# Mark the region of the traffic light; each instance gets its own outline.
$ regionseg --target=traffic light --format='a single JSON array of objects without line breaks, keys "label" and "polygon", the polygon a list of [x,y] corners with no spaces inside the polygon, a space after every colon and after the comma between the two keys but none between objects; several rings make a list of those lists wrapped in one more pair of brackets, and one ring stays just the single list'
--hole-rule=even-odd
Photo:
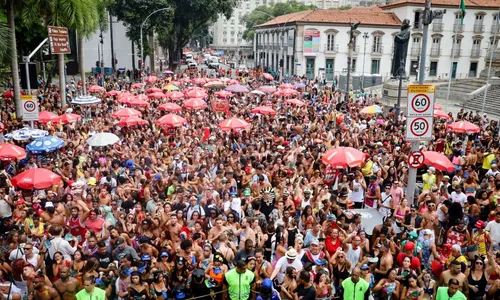
[{"label": "traffic light", "polygon": [[99,60],[95,62],[97,63],[95,64],[98,69],[100,66]]},{"label": "traffic light", "polygon": [[280,59],[279,64],[280,67],[283,67],[284,65],[284,60],[282,59]]},{"label": "traffic light", "polygon": [[103,44],[103,37],[102,33],[99,35],[100,39],[100,43]]}]

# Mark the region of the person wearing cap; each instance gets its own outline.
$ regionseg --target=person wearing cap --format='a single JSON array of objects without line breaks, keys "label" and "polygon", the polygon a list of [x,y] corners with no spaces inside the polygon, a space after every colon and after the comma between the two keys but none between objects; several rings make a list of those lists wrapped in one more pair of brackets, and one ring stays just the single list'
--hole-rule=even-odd
[{"label": "person wearing cap", "polygon": [[190,293],[193,298],[200,300],[213,300],[211,296],[210,297],[211,290],[207,285],[205,282],[206,277],[205,276],[205,271],[202,269],[198,268],[192,271],[192,280],[190,286]]},{"label": "person wearing cap", "polygon": [[351,271],[351,276],[346,279],[342,281],[342,285],[343,291],[342,299],[347,300],[363,300],[368,298],[369,288],[369,283],[363,278],[360,277],[361,273],[360,268],[356,267]]},{"label": "person wearing cap", "polygon": [[120,237],[116,239],[115,243],[115,247],[112,254],[113,254],[114,259],[115,259],[120,262],[125,257],[132,257],[135,261],[139,261],[140,259],[136,251],[133,247],[127,245],[124,238]]},{"label": "person wearing cap", "polygon": [[403,260],[405,257],[409,257],[411,262],[410,268],[413,270],[417,270],[417,273],[420,274],[421,272],[421,268],[420,259],[416,256],[414,256],[415,243],[411,241],[408,241],[404,246],[403,252],[400,252],[397,257],[397,260],[399,267],[403,267]]},{"label": "person wearing cap", "polygon": [[[493,243],[490,237],[489,232],[484,230],[486,226],[485,222],[481,220],[478,220],[473,226],[477,229],[473,231],[471,238],[471,242],[475,249],[477,249],[477,254],[485,256],[489,252],[493,251]],[[488,250],[488,246],[489,244],[489,248]]]},{"label": "person wearing cap", "polygon": [[224,277],[223,286],[223,290],[227,290],[227,293],[223,293],[222,299],[226,300],[228,296],[230,300],[248,300],[253,297],[253,286],[255,282],[255,273],[247,269],[246,262],[242,260],[238,260],[236,266],[236,267],[225,273]]},{"label": "person wearing cap", "polygon": [[453,191],[450,196],[451,196],[452,202],[456,203],[460,203],[462,207],[464,207],[466,202],[467,202],[467,197],[465,193],[463,193],[463,189],[461,185],[460,184],[456,184]]},{"label": "person wearing cap", "polygon": [[261,292],[258,296],[257,294],[256,300],[280,300],[280,297],[278,292],[273,288],[273,284],[272,281],[268,278],[267,278],[262,281],[261,286]]},{"label": "person wearing cap", "polygon": [[435,172],[436,172],[435,168],[431,166],[427,169],[427,173],[426,173],[422,175],[423,185],[422,187],[423,191],[430,191],[432,187],[436,185],[436,177]]},{"label": "person wearing cap", "polygon": [[304,254],[302,257],[301,261],[303,264],[310,263],[314,265],[322,265],[322,261],[326,256],[325,251],[320,251],[322,250],[320,247],[320,242],[318,238],[313,238],[309,244],[309,249],[306,249]]},{"label": "person wearing cap", "polygon": [[270,277],[271,280],[277,279],[279,283],[283,283],[285,276],[286,269],[289,267],[293,267],[298,273],[303,269],[303,265],[301,261],[297,257],[297,251],[293,247],[289,247],[288,251],[286,252],[285,256],[279,258]]}]

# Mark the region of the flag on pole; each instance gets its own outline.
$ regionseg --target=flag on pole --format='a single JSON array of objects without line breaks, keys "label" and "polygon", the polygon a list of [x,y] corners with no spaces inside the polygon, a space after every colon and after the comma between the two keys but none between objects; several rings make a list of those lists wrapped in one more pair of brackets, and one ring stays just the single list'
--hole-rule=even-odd
[{"label": "flag on pole", "polygon": [[466,8],[465,4],[465,0],[459,0],[461,1],[460,4],[460,13],[461,23],[463,26],[463,22],[465,15],[466,11],[465,13]]}]

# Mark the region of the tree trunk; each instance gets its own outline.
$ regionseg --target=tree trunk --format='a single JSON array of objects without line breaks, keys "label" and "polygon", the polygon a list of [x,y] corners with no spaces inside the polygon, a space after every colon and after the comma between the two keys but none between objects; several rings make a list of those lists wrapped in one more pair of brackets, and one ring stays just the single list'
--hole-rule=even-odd
[{"label": "tree trunk", "polygon": [[180,62],[181,58],[181,50],[182,48],[177,45],[173,46],[168,47],[169,69],[175,72],[176,69]]},{"label": "tree trunk", "polygon": [[76,33],[78,34],[78,44],[79,64],[79,71],[81,76],[82,86],[82,94],[86,96],[86,79],[85,70],[84,51],[84,39],[83,35],[80,35],[80,33]]},{"label": "tree trunk", "polygon": [[150,58],[150,70],[151,74],[155,72],[155,56],[154,39],[154,33],[151,33],[148,40],[151,53]]},{"label": "tree trunk", "polygon": [[65,109],[66,103],[66,90],[65,85],[66,87],[65,76],[65,69],[64,54],[57,54],[58,58],[59,76],[60,93],[61,99],[61,106],[64,110]]},{"label": "tree trunk", "polygon": [[14,95],[16,111],[17,118],[22,117],[22,105],[20,97],[21,97],[21,92],[19,74],[18,59],[17,55],[16,34],[15,30],[14,7],[14,0],[9,0],[8,7],[8,21],[10,30],[11,38],[11,68],[13,81]]}]

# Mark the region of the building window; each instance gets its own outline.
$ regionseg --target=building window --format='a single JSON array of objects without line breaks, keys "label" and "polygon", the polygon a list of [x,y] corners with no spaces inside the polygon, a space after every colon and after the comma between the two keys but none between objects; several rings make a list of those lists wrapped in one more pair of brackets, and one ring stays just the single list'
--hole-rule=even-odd
[{"label": "building window", "polygon": [[227,35],[227,31],[223,31],[223,35]]},{"label": "building window", "polygon": [[235,33],[235,31],[232,31],[230,33],[233,37]]},{"label": "building window", "polygon": [[414,29],[420,29],[422,28],[421,19],[421,11],[415,11],[414,16]]},{"label": "building window", "polygon": [[335,35],[333,34],[328,34],[327,37],[327,51],[334,51],[335,49]]},{"label": "building window", "polygon": [[353,58],[352,60],[351,67],[351,71],[355,72],[356,68],[356,62],[357,62],[356,58]]},{"label": "building window", "polygon": [[373,43],[372,52],[377,53],[381,53],[382,51],[382,49],[381,36],[373,36]]},{"label": "building window", "polygon": [[232,37],[230,40],[231,43],[234,43],[235,41],[234,37],[233,39]]},{"label": "building window", "polygon": [[376,59],[378,60],[372,60],[371,63],[371,74],[379,74],[380,68],[380,60]]},{"label": "building window", "polygon": [[437,61],[433,61],[430,63],[430,67],[429,76],[437,76],[437,71],[438,63]]},{"label": "building window", "polygon": [[227,38],[223,38],[223,43],[227,43]]}]

